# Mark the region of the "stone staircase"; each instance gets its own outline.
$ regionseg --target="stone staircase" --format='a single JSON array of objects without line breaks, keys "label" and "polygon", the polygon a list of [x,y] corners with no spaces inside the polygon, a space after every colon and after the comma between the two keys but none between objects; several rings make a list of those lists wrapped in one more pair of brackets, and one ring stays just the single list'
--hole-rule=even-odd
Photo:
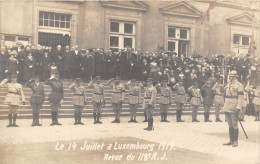
[{"label": "stone staircase", "polygon": [[[73,105],[71,102],[73,95],[72,91],[67,87],[73,83],[70,81],[63,81],[64,89],[64,99],[62,104],[62,108],[60,111],[59,117],[64,118],[74,118],[74,110]],[[29,99],[31,95],[31,89],[24,87],[24,91],[26,99],[26,103],[24,106],[20,105],[18,112],[18,118],[32,118],[32,110],[30,106]],[[113,110],[112,106],[111,101],[112,88],[107,85],[107,81],[100,82],[105,85],[104,90],[105,90],[106,104],[104,108],[103,107],[102,117],[113,117]],[[7,93],[7,88],[0,88],[0,119],[8,119],[8,106],[4,104],[4,100]],[[46,99],[40,112],[40,116],[43,118],[51,118],[51,110],[47,99],[51,91],[50,86],[45,85],[45,89]],[[92,117],[93,110],[93,106],[90,101],[85,107],[83,111],[83,117]],[[128,104],[125,102],[123,105],[121,115],[124,116],[129,116],[130,112]],[[175,94],[173,94],[173,102],[169,110],[169,115],[175,115],[176,111],[176,105],[174,101]],[[91,101],[93,92],[91,88],[87,88],[87,83],[82,84],[86,87],[87,96]],[[192,108],[188,103],[183,113],[187,115],[192,113]],[[143,116],[144,111],[141,104],[140,104],[137,112],[137,116]],[[160,115],[159,103],[157,103],[154,113],[154,115]],[[200,107],[198,114],[203,114],[203,107]],[[126,101],[128,97],[129,92],[126,92]],[[214,112],[214,109],[212,107],[211,112]],[[159,99],[159,96],[156,98]],[[143,98],[143,92],[142,95]]]}]

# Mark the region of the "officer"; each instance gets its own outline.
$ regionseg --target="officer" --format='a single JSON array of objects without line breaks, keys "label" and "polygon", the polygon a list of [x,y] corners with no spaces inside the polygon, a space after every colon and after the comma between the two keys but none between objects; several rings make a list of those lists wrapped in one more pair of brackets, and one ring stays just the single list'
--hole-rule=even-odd
[{"label": "officer", "polygon": [[92,80],[87,86],[93,88],[93,96],[92,98],[94,110],[93,114],[94,118],[94,124],[102,124],[102,122],[100,120],[102,109],[101,111],[103,105],[105,105],[105,101],[104,88],[103,84],[100,83],[101,78],[100,76],[96,76],[95,79],[95,81]]},{"label": "officer", "polygon": [[238,79],[237,71],[233,70],[232,70],[229,75],[230,80],[226,87],[225,88],[225,92],[226,94],[224,106],[222,111],[225,112],[226,119],[228,123],[229,127],[229,133],[230,141],[226,143],[223,144],[226,145],[232,145],[233,147],[237,147],[238,145],[238,131],[239,133],[238,126],[238,114],[241,109],[242,109],[243,101],[243,93],[244,89],[243,85],[240,82],[239,83],[237,77]]},{"label": "officer", "polygon": [[148,130],[149,131],[154,130],[153,123],[153,111],[156,105],[156,102],[157,90],[153,85],[153,80],[152,78],[148,78],[147,81],[147,88],[145,90],[144,96],[143,107],[145,111],[148,118],[148,127],[146,128],[144,128],[144,130]]},{"label": "officer", "polygon": [[202,98],[200,89],[198,88],[198,84],[197,82],[193,82],[195,83],[189,88],[188,89],[189,93],[190,91],[191,97],[190,103],[192,106],[192,122],[200,122],[197,119],[197,112],[199,108],[199,107],[202,103],[203,99]]},{"label": "officer", "polygon": [[[9,75],[9,76],[10,80],[5,78],[0,84],[0,87],[7,87],[8,91],[8,93],[5,99],[4,104],[7,104],[9,107],[8,118],[9,116],[9,125],[7,125],[7,127],[11,127],[11,126],[15,127],[19,127],[16,123],[17,113],[19,106],[21,102],[20,100],[22,99],[22,102],[24,106],[25,104],[25,98],[22,86],[21,84],[17,83],[17,76],[16,74],[13,74]],[[12,80],[11,81],[10,84],[8,81]],[[13,124],[12,122],[13,120]]]},{"label": "officer", "polygon": [[183,112],[184,104],[188,101],[188,97],[187,97],[185,89],[183,85],[183,81],[181,78],[177,84],[173,86],[173,91],[176,91],[176,95],[175,100],[177,108],[176,115],[177,122],[183,122],[185,121],[181,120],[182,110]]},{"label": "officer", "polygon": [[219,117],[219,113],[221,108],[223,107],[224,103],[224,87],[221,83],[222,79],[220,78],[214,85],[212,89],[213,90],[214,98],[213,103],[214,101],[215,110],[216,122],[222,122]]},{"label": "officer", "polygon": [[84,86],[82,86],[81,80],[80,78],[76,78],[76,82],[70,85],[69,88],[74,92],[74,96],[73,97],[72,102],[74,106],[75,112],[74,110],[74,115],[75,121],[74,125],[81,124],[79,125],[83,125],[85,124],[81,122],[82,112],[86,103],[86,95]]},{"label": "officer", "polygon": [[32,94],[30,99],[30,103],[33,113],[33,122],[31,126],[41,126],[41,124],[39,124],[39,114],[41,107],[42,109],[42,104],[44,103],[45,97],[44,87],[43,83],[39,82],[39,76],[35,76],[34,78],[25,83],[25,86],[32,89]]},{"label": "officer", "polygon": [[136,79],[133,79],[126,84],[126,88],[129,89],[129,95],[128,100],[130,111],[130,120],[127,122],[133,122],[137,123],[136,118],[136,113],[139,103],[141,103],[141,94],[140,87],[139,87],[137,82]]},{"label": "officer", "polygon": [[109,84],[112,86],[113,90],[112,95],[112,105],[114,112],[115,116],[115,120],[111,122],[114,123],[120,123],[120,118],[122,105],[125,99],[125,85],[121,83],[120,82],[120,78],[118,75],[112,84],[110,84],[111,80],[109,80]]},{"label": "officer", "polygon": [[52,118],[52,124],[51,122],[50,126],[57,125],[62,125],[62,124],[58,122],[58,112],[60,108],[61,110],[61,105],[63,101],[64,96],[63,85],[59,78],[60,78],[60,75],[58,74],[53,74],[45,83],[46,85],[50,85],[52,89],[52,91],[50,95],[49,96],[50,107],[52,111],[51,110]]},{"label": "officer", "polygon": [[160,96],[159,101],[161,113],[161,122],[170,122],[167,120],[167,116],[169,108],[172,102],[172,93],[171,88],[167,86],[168,80],[164,80],[162,81],[162,85],[161,87],[159,83],[158,85],[160,86],[158,92],[160,92]]}]

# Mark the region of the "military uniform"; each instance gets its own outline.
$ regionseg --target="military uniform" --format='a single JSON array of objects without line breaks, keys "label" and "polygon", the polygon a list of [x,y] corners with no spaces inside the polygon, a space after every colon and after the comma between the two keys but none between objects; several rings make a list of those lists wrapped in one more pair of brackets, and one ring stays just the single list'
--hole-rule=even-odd
[{"label": "military uniform", "polygon": [[[102,106],[103,105],[105,104],[104,87],[102,84],[99,84],[95,82],[95,84],[92,80],[88,85],[88,87],[94,88],[93,89],[93,96],[92,98],[94,110],[93,112],[94,120],[94,124],[99,123],[101,124],[102,122],[100,121],[100,117]],[[95,78],[98,80],[100,80],[100,76],[99,76]]]},{"label": "military uniform", "polygon": [[254,89],[252,89],[254,96],[252,103],[254,104],[255,111],[255,115],[256,117],[255,121],[260,121],[259,116],[260,118],[260,86],[258,86]]},{"label": "military uniform", "polygon": [[32,126],[42,126],[39,123],[39,114],[41,107],[42,109],[42,104],[44,103],[45,97],[44,87],[42,83],[36,83],[35,81],[31,80],[25,84],[26,87],[31,88],[32,92],[31,99],[30,97],[30,102],[33,112],[33,122]]},{"label": "military uniform", "polygon": [[74,94],[72,100],[72,102],[74,106],[74,115],[75,121],[74,125],[80,124],[83,125],[85,125],[81,122],[82,112],[86,103],[86,99],[85,101],[86,95],[84,86],[76,84],[77,83],[80,82],[80,79],[76,79],[76,83],[73,83],[73,84],[68,87],[74,92]]},{"label": "military uniform", "polygon": [[144,94],[143,107],[145,110],[146,114],[148,118],[148,127],[143,130],[153,130],[153,111],[156,105],[156,99],[157,93],[157,89],[152,85],[153,79],[149,78],[148,77],[147,82],[151,83],[151,85],[146,87]]},{"label": "military uniform", "polygon": [[[7,84],[8,80],[6,79],[5,79],[0,83],[0,87],[7,87],[8,91],[8,93],[5,99],[4,104],[7,104],[9,107],[8,118],[9,116],[9,125],[6,127],[12,127],[10,126],[18,127],[18,125],[16,123],[17,114],[18,108],[21,103],[21,99],[24,105],[25,103],[25,98],[23,90],[22,85],[18,83],[12,83],[14,82],[8,83]],[[12,78],[17,75],[11,75],[10,77]],[[13,119],[13,124],[12,122]]]},{"label": "military uniform", "polygon": [[115,116],[115,120],[111,123],[120,123],[120,119],[122,104],[124,102],[125,96],[125,88],[124,84],[118,83],[119,84],[113,83],[112,86],[113,90],[112,95],[112,105],[114,112]]},{"label": "military uniform", "polygon": [[[234,79],[230,81],[225,88],[225,92],[226,94],[224,106],[222,111],[225,112],[226,120],[227,121],[229,126],[229,130],[230,142],[229,142],[224,145],[233,145],[233,147],[239,146],[238,145],[238,114],[239,112],[238,111],[242,109],[243,101],[244,97],[243,94],[244,88],[242,84],[236,79]],[[237,74],[237,72],[233,70],[233,71],[230,72],[229,77],[233,77],[234,78],[238,77]]]},{"label": "military uniform", "polygon": [[211,122],[211,120],[209,120],[210,110],[213,104],[213,99],[214,97],[212,87],[210,83],[212,82],[208,81],[207,80],[206,84],[203,85],[201,89],[201,93],[203,98],[204,114],[204,122]]},{"label": "military uniform", "polygon": [[224,86],[221,84],[218,83],[214,85],[212,89],[213,91],[214,97],[213,101],[215,108],[216,123],[217,122],[222,122],[219,117],[219,113],[221,108],[223,107],[224,103]]},{"label": "military uniform", "polygon": [[175,100],[177,108],[176,114],[177,112],[176,116],[177,122],[183,122],[185,121],[181,120],[181,115],[183,110],[184,104],[185,104],[187,100],[186,93],[185,89],[183,85],[175,84],[177,85],[173,86],[173,90],[177,93],[176,94]]},{"label": "military uniform", "polygon": [[[166,83],[166,86],[162,86],[159,88],[160,96],[159,101],[161,113],[161,122],[170,122],[167,119],[168,109],[169,111],[169,106],[171,105],[172,101],[172,92],[170,87],[168,87]],[[167,81],[162,81],[167,83],[168,81],[166,80]]]},{"label": "military uniform", "polygon": [[127,88],[129,89],[129,94],[128,101],[130,109],[130,118],[131,118],[129,122],[137,122],[136,119],[136,113],[140,100],[141,93],[140,88],[138,85],[133,85],[132,82],[134,82],[136,81],[134,80],[133,80],[127,84]]},{"label": "military uniform", "polygon": [[[203,100],[201,94],[201,92],[199,88],[194,88],[192,85],[188,90],[191,94],[191,98],[190,103],[192,106],[192,122],[200,122],[197,119],[197,113],[199,106],[201,106]],[[194,84],[197,85],[197,83]]]},{"label": "military uniform", "polygon": [[49,79],[45,82],[46,85],[50,85],[52,89],[52,91],[50,95],[49,96],[50,108],[51,106],[52,112],[51,110],[52,116],[52,121],[51,125],[61,125],[58,121],[58,110],[61,109],[61,100],[62,100],[64,96],[63,85],[61,81],[60,80],[52,79],[53,80]]}]

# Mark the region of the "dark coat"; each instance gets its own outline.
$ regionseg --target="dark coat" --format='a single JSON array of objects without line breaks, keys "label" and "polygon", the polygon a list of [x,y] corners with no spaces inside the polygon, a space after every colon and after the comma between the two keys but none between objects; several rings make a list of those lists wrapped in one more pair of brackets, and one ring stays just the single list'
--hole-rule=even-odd
[{"label": "dark coat", "polygon": [[105,55],[104,59],[105,61],[105,70],[107,73],[111,73],[115,72],[115,66],[114,68],[115,64],[115,55],[112,54],[108,55],[109,54]]},{"label": "dark coat", "polygon": [[213,92],[212,87],[210,86],[203,85],[201,89],[201,93],[203,98],[203,104],[206,105],[212,106],[213,104],[214,95]]},{"label": "dark coat", "polygon": [[56,79],[52,80],[48,79],[45,83],[46,85],[50,85],[52,89],[52,91],[50,95],[49,96],[49,101],[52,103],[59,103],[64,96],[63,85],[61,81],[60,80],[58,81],[54,80]]},{"label": "dark coat", "polygon": [[1,54],[1,51],[0,54],[0,80],[1,82],[4,78],[5,80],[5,75],[6,65],[8,58],[8,54]]},{"label": "dark coat", "polygon": [[26,81],[30,80],[34,75],[35,73],[35,60],[32,56],[32,60],[31,60],[27,57],[25,60],[24,75],[23,80]]},{"label": "dark coat", "polygon": [[95,58],[91,55],[85,55],[83,56],[82,57],[82,65],[83,71],[87,73],[89,75],[93,75],[95,70],[94,59]]},{"label": "dark coat", "polygon": [[63,70],[63,64],[64,56],[62,51],[55,50],[57,51],[54,52],[55,62],[58,69],[60,73],[61,70]]},{"label": "dark coat", "polygon": [[32,92],[31,98],[30,99],[30,103],[33,104],[43,104],[44,100],[45,100],[45,96],[44,87],[43,83],[39,83],[37,87],[36,83],[33,81],[28,81],[25,85],[27,86],[25,87],[31,88]]},{"label": "dark coat", "polygon": [[78,51],[77,55],[75,51],[72,51],[72,65],[71,63],[73,70],[81,70],[82,56],[81,52],[79,51]]},{"label": "dark coat", "polygon": [[70,70],[71,68],[72,61],[73,57],[71,52],[70,51],[66,52],[66,51],[62,54],[64,54],[63,59],[64,59],[63,62],[63,69],[66,71]]},{"label": "dark coat", "polygon": [[6,70],[8,70],[8,74],[17,74],[18,68],[18,62],[15,58],[15,60],[8,59],[10,60],[7,60],[6,66]]},{"label": "dark coat", "polygon": [[96,73],[104,73],[105,69],[104,60],[104,54],[102,53],[96,52],[94,59],[95,61],[95,69]]}]

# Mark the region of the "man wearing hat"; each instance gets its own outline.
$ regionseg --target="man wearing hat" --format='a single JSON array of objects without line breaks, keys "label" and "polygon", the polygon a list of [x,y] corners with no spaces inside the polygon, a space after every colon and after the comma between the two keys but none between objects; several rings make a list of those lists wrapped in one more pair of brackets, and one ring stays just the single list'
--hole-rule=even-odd
[{"label": "man wearing hat", "polygon": [[190,91],[191,98],[190,103],[192,106],[192,122],[200,122],[197,119],[197,112],[199,108],[199,107],[202,103],[203,99],[202,98],[200,89],[198,88],[198,84],[197,82],[193,82],[195,83],[189,88],[188,89],[189,93]]},{"label": "man wearing hat", "polygon": [[33,121],[32,126],[41,126],[41,124],[39,122],[39,114],[41,107],[42,109],[42,104],[44,103],[45,97],[44,87],[43,83],[40,83],[39,78],[39,76],[35,76],[34,78],[25,83],[25,86],[32,89],[32,94],[30,99],[30,103],[33,113]]},{"label": "man wearing hat", "polygon": [[120,123],[120,118],[122,105],[125,99],[125,85],[121,83],[120,82],[120,77],[117,76],[113,83],[111,84],[111,80],[109,80],[109,84],[112,86],[113,90],[112,95],[112,104],[115,116],[115,120],[111,122],[114,123]]},{"label": "man wearing hat", "polygon": [[[7,125],[7,127],[11,127],[11,126],[15,127],[19,127],[16,123],[17,113],[19,106],[21,103],[21,99],[24,106],[25,104],[25,98],[22,86],[21,84],[17,83],[17,75],[15,74],[11,74],[9,77],[9,81],[8,79],[4,79],[0,84],[0,87],[7,87],[8,91],[8,93],[6,97],[5,98],[4,104],[7,104],[9,107],[8,117],[9,119],[9,125]],[[12,82],[7,82],[10,81]]]},{"label": "man wearing hat", "polygon": [[86,95],[84,86],[82,86],[80,78],[77,78],[75,83],[71,84],[69,87],[74,93],[74,95],[72,101],[72,102],[74,106],[75,111],[74,112],[75,121],[74,125],[81,124],[79,125],[83,125],[85,124],[81,122],[82,112],[86,103]]},{"label": "man wearing hat", "polygon": [[94,124],[99,123],[97,124],[102,124],[102,122],[100,120],[102,110],[102,106],[106,105],[105,104],[105,101],[104,88],[103,84],[100,83],[101,78],[100,76],[96,76],[94,80],[90,81],[90,84],[89,82],[88,87],[91,87],[93,90],[93,96],[92,98],[94,110],[93,114],[94,118]]},{"label": "man wearing hat", "polygon": [[172,93],[171,88],[167,86],[168,82],[168,80],[164,80],[162,81],[162,85],[161,87],[159,83],[158,85],[160,86],[158,90],[158,91],[160,94],[159,102],[160,106],[161,114],[161,122],[170,122],[167,119],[168,110],[172,102]]},{"label": "man wearing hat", "polygon": [[153,126],[153,111],[156,105],[156,102],[157,90],[153,85],[153,80],[152,78],[148,78],[147,81],[147,88],[145,89],[144,96],[143,107],[145,111],[148,118],[148,127],[146,128],[143,129],[146,130],[150,131],[154,129]]},{"label": "man wearing hat", "polygon": [[46,85],[50,85],[52,89],[52,91],[49,97],[50,106],[52,110],[51,112],[52,116],[52,124],[51,122],[50,126],[57,125],[63,125],[58,122],[58,113],[60,108],[61,110],[61,104],[63,100],[64,96],[63,85],[61,81],[60,80],[60,75],[58,74],[53,74],[45,83]]},{"label": "man wearing hat", "polygon": [[129,94],[128,101],[130,109],[130,120],[127,122],[133,122],[137,123],[136,118],[136,112],[141,99],[141,94],[140,87],[139,87],[137,82],[136,79],[133,79],[127,83],[126,86],[128,90],[129,88]]},{"label": "man wearing hat", "polygon": [[244,87],[240,82],[239,83],[237,77],[238,79],[237,71],[233,70],[232,70],[229,75],[230,80],[225,88],[225,92],[226,94],[224,106],[222,111],[225,112],[226,120],[228,122],[229,128],[229,133],[230,141],[224,144],[225,145],[232,145],[233,147],[237,147],[238,145],[238,132],[239,134],[238,125],[238,116],[239,112],[242,108],[244,96],[243,95],[244,91]]},{"label": "man wearing hat", "polygon": [[177,122],[183,122],[185,121],[181,120],[181,117],[184,105],[188,100],[188,98],[186,94],[185,87],[184,89],[183,82],[184,82],[181,78],[177,84],[172,87],[173,91],[177,92],[176,93],[175,101],[176,103],[177,108],[176,113],[176,118]]}]

